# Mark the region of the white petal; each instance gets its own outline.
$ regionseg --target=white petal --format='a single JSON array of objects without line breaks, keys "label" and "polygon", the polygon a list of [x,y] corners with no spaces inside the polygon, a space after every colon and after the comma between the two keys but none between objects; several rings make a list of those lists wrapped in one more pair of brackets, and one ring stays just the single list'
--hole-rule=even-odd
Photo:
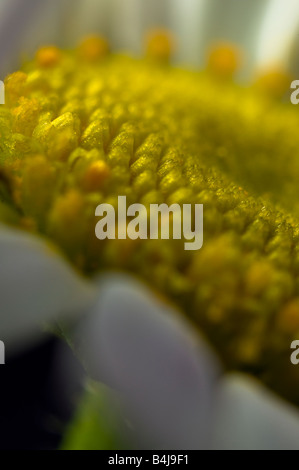
[{"label": "white petal", "polygon": [[1,9],[0,24],[0,74],[2,76],[13,71],[19,66],[21,59],[25,56],[31,55],[38,47],[50,43],[65,44],[65,36],[64,32],[71,15],[71,8],[74,0],[8,0],[7,5]]},{"label": "white petal", "polygon": [[145,5],[142,0],[126,0],[125,2],[122,0],[114,0],[111,2],[110,21],[111,21],[110,30],[111,38],[113,46],[116,50],[127,51],[135,53],[139,53],[142,52],[144,30],[142,20],[144,16]]},{"label": "white petal", "polygon": [[203,40],[203,33],[206,20],[205,14],[209,0],[170,0],[170,26],[175,32],[177,40],[177,46],[178,48],[176,56],[177,60],[181,63],[186,63],[189,65],[202,65],[204,53]]},{"label": "white petal", "polygon": [[259,67],[287,66],[290,58],[291,47],[298,40],[299,18],[299,4],[298,0],[288,0],[286,9],[286,3],[279,0],[270,0],[258,38],[258,43],[256,61]]},{"label": "white petal", "polygon": [[251,71],[256,55],[256,36],[265,13],[268,0],[252,0],[249,2],[240,2],[240,0],[192,0],[186,0],[183,2],[179,0],[170,0],[171,9],[170,18],[170,23],[178,37],[178,48],[177,57],[180,63],[185,63],[203,66],[206,60],[206,54],[211,44],[221,41],[230,42],[235,44],[245,51],[245,60],[242,72],[245,76]]},{"label": "white petal", "polygon": [[170,306],[159,301],[144,285],[125,276],[109,276],[100,283],[99,302],[97,307],[78,332],[77,348],[85,359],[86,366],[91,374],[122,392],[127,408],[146,438],[141,444],[154,448],[191,449],[205,448],[209,437],[209,424],[214,387],[218,371],[218,363],[203,340],[196,336],[190,326]]},{"label": "white petal", "polygon": [[68,23],[67,32],[67,37],[70,44],[71,45],[79,41],[82,37],[94,34],[100,34],[108,36],[109,28],[111,4],[113,4],[113,0],[74,0],[71,10],[72,13]]},{"label": "white petal", "polygon": [[71,319],[80,313],[86,311],[95,300],[95,289],[75,272],[70,266],[43,241],[25,233],[0,226],[0,339],[8,346],[9,352],[13,348],[20,347],[26,342],[39,336],[44,322],[50,322],[67,316]]},{"label": "white petal", "polygon": [[213,449],[224,450],[299,450],[299,415],[298,410],[269,391],[252,378],[238,374],[233,374],[225,377],[219,387],[218,399],[215,408],[215,419],[212,445]]},{"label": "white petal", "polygon": [[260,29],[262,21],[266,14],[266,9],[269,0],[252,0],[249,2],[241,2],[238,0],[227,0],[224,2],[221,0],[213,0],[209,2],[210,9],[206,19],[206,48],[212,42],[223,41],[221,40],[232,42],[241,48],[244,52],[244,62],[242,66],[241,74],[248,80],[248,75],[252,74],[252,69],[255,65],[255,59],[257,44],[257,33]]}]

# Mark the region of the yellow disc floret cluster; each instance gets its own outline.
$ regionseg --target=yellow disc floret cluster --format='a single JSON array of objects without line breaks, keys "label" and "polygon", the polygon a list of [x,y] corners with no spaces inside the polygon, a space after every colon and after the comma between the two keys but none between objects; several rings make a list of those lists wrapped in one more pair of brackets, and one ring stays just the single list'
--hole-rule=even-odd
[{"label": "yellow disc floret cluster", "polygon": [[[246,88],[235,85],[229,78],[236,65],[232,52],[225,47],[223,58],[220,51],[212,53],[207,72],[184,71],[168,64],[170,43],[163,37],[162,44],[151,38],[146,58],[138,59],[110,53],[106,41],[100,38],[88,38],[75,51],[63,51],[53,47],[44,47],[19,71],[7,77],[5,83],[6,105],[0,107],[0,220],[46,237],[56,244],[77,269],[89,276],[106,269],[115,268],[135,273],[176,304],[210,339],[228,368],[248,371],[294,402],[299,403],[299,370],[290,363],[290,342],[299,338],[299,114],[295,107],[261,91],[260,85]],[[126,196],[128,204],[139,202],[147,206],[152,203],[199,203],[204,205],[204,244],[200,251],[184,251],[184,240],[97,240],[95,236],[95,207],[104,202],[116,206],[118,195]],[[216,78],[218,70],[227,80]]]}]

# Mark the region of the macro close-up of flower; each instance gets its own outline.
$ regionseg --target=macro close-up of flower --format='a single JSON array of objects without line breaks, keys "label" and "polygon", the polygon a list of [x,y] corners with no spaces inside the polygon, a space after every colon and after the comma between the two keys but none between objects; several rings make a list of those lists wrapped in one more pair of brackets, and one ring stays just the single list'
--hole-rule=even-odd
[{"label": "macro close-up of flower", "polygon": [[299,4],[292,0],[253,0],[245,4],[236,0],[59,0],[0,0],[0,179],[0,303],[1,449],[120,450],[298,450],[299,445],[299,342],[299,164],[298,109],[294,106],[299,66]]}]

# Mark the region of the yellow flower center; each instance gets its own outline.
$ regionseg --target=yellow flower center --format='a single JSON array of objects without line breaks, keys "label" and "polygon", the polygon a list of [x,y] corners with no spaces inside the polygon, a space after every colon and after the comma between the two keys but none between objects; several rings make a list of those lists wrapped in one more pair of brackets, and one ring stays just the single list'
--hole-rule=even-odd
[{"label": "yellow flower center", "polygon": [[[289,366],[289,345],[299,332],[299,251],[298,200],[299,160],[298,111],[288,103],[281,103],[255,92],[255,87],[241,88],[228,79],[222,82],[212,76],[231,78],[239,63],[236,52],[227,46],[215,50],[210,56],[207,72],[192,72],[165,66],[172,50],[171,40],[164,32],[149,39],[146,59],[137,59],[108,53],[108,44],[101,38],[88,38],[74,51],[60,51],[54,47],[42,48],[32,61],[6,79],[6,105],[0,107],[0,220],[40,234],[56,243],[72,263],[87,275],[113,267],[136,273],[180,307],[191,320],[207,334],[228,367],[249,371],[298,404],[299,369]],[[95,207],[101,203],[110,203],[116,208],[118,195],[127,196],[127,203],[198,203],[204,205],[204,245],[198,253],[184,251],[184,240],[97,240],[95,236]],[[284,366],[284,380],[279,376]]]}]

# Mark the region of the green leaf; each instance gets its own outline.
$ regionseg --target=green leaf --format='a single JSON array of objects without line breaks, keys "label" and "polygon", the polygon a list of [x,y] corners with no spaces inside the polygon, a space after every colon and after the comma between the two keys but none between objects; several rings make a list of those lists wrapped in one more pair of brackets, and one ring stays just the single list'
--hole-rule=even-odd
[{"label": "green leaf", "polygon": [[127,437],[130,432],[129,427],[122,413],[119,399],[113,391],[109,390],[106,386],[88,380],[85,392],[78,407],[74,417],[65,434],[61,447],[62,450],[115,450],[130,449]]}]

